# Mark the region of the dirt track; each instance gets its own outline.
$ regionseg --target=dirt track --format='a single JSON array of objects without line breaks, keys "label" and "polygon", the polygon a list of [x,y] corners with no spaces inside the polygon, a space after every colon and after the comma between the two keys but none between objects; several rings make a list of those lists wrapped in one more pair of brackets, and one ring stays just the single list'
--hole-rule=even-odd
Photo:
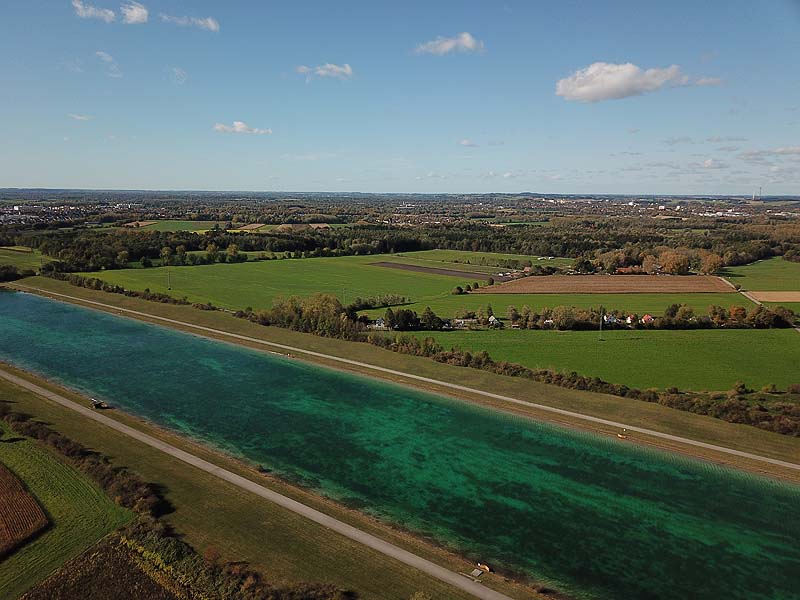
[{"label": "dirt track", "polygon": [[731,293],[731,287],[718,277],[695,275],[680,276],[652,275],[552,275],[550,276],[533,276],[515,280],[489,288],[481,288],[472,293],[513,294],[614,294],[637,293]]}]

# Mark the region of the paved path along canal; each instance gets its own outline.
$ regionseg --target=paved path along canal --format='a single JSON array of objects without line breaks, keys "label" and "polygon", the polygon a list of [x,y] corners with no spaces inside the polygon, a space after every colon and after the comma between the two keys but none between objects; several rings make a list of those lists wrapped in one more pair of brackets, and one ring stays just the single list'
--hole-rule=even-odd
[{"label": "paved path along canal", "polygon": [[53,297],[59,297],[85,304],[98,306],[120,314],[124,313],[180,326],[261,345],[280,349],[291,353],[302,354],[350,365],[399,377],[478,395],[513,404],[525,406],[594,423],[640,433],[658,438],[778,466],[794,470],[800,471],[800,464],[762,456],[751,453],[631,425],[510,397],[443,381],[391,369],[327,354],[251,337],[133,310],[27,286],[17,283],[16,287],[41,293]]},{"label": "paved path along canal", "polygon": [[1,369],[0,376],[16,385],[101,423],[111,428],[243,489],[253,493],[349,538],[423,572],[483,600],[512,600],[511,598],[457,573],[451,571],[432,562],[283,495],[138,430],[76,403],[62,396]]}]

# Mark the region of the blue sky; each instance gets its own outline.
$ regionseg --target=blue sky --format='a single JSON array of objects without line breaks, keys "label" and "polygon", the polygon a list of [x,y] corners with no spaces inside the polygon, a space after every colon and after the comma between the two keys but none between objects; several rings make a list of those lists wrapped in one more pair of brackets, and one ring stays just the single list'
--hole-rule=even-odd
[{"label": "blue sky", "polygon": [[412,1],[396,2],[261,2],[193,0],[28,0],[5,5],[0,26],[0,187],[84,187],[88,188],[414,192],[481,192],[750,194],[761,185],[765,194],[800,194],[800,3],[795,1],[655,2]]}]

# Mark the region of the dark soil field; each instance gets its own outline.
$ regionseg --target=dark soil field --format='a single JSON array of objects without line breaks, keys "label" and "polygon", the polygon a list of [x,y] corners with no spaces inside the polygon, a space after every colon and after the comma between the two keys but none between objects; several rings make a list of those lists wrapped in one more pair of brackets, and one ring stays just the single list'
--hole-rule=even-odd
[{"label": "dark soil field", "polygon": [[514,280],[499,286],[477,289],[476,293],[509,294],[556,294],[561,293],[600,294],[651,293],[730,293],[733,289],[719,277],[695,275],[680,276],[652,275],[552,275],[550,276],[534,276]]},{"label": "dark soil field", "polygon": [[120,544],[115,535],[66,564],[41,584],[23,596],[20,600],[131,600],[178,600],[182,598],[164,588],[140,568],[132,552]]},{"label": "dark soil field", "polygon": [[44,512],[35,499],[24,488],[15,475],[0,462],[0,558],[8,553],[48,525],[48,520]]}]

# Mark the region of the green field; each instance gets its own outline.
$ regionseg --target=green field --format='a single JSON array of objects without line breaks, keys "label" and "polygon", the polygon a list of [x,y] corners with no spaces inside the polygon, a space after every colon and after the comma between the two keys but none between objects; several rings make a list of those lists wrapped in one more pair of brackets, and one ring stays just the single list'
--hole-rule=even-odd
[{"label": "green field", "polygon": [[[457,346],[470,351],[486,350],[492,358],[521,364],[533,368],[549,368],[563,372],[575,371],[580,374],[643,389],[675,387],[694,390],[728,390],[739,380],[756,390],[772,382],[784,390],[789,384],[800,383],[800,334],[792,329],[768,330],[705,330],[605,331],[601,342],[599,332],[495,330],[440,332],[432,335],[447,348]],[[419,337],[431,336],[430,332],[418,332]]]},{"label": "green field", "polygon": [[27,270],[38,271],[42,262],[49,262],[49,258],[43,258],[41,253],[37,250],[32,250],[31,248],[15,246],[16,247],[0,247],[0,265],[11,265],[16,267],[21,270]]},{"label": "green field", "polygon": [[791,262],[778,258],[765,259],[745,266],[729,267],[723,270],[721,274],[734,284],[740,285],[743,289],[753,291],[800,291],[800,263]]},{"label": "green field", "polygon": [[534,265],[564,267],[572,266],[574,260],[567,258],[560,258],[556,257],[552,259],[529,255],[451,250],[434,250],[400,253],[392,255],[401,259],[408,258],[419,260],[430,261],[432,266],[448,268],[457,268],[451,265],[443,265],[435,263],[454,263],[460,268],[470,265],[475,266],[502,266],[504,261],[522,261],[530,260]]},{"label": "green field", "polygon": [[[421,312],[428,305],[442,317],[451,317],[458,311],[485,308],[489,303],[498,315],[504,315],[509,305],[520,307],[527,304],[533,309],[563,305],[582,307],[600,306],[643,314],[647,312],[659,314],[672,303],[684,303],[704,311],[710,304],[731,305],[751,305],[741,294],[640,294],[618,295],[556,294],[509,295],[505,294],[452,295],[451,290],[457,285],[464,286],[474,278],[404,271],[370,264],[380,261],[420,264],[429,264],[436,267],[465,270],[463,266],[419,257],[430,256],[429,252],[388,255],[283,260],[170,268],[171,290],[167,286],[166,268],[116,270],[90,274],[109,282],[131,289],[168,293],[176,297],[187,296],[191,301],[209,302],[225,308],[240,309],[250,306],[254,308],[270,308],[274,296],[307,296],[319,291],[334,294],[347,303],[357,296],[364,297],[386,294],[398,294],[412,299],[411,309]],[[480,257],[480,253],[464,253],[463,259]],[[372,316],[382,314],[383,310],[369,311]],[[446,252],[445,257],[456,251],[430,251]]]},{"label": "green field", "polygon": [[152,231],[172,232],[173,231],[194,231],[199,232],[213,229],[216,224],[221,228],[225,228],[226,222],[222,221],[200,221],[178,220],[161,220],[155,223],[137,229]]},{"label": "green field", "polygon": [[59,458],[29,439],[24,439],[10,431],[1,423],[6,441],[0,443],[0,459],[23,483],[47,513],[52,525],[33,541],[23,546],[0,563],[0,598],[11,600],[42,580],[68,560],[77,556],[102,537],[130,520],[134,516],[131,512],[117,505],[99,488],[76,470],[68,466]]}]

